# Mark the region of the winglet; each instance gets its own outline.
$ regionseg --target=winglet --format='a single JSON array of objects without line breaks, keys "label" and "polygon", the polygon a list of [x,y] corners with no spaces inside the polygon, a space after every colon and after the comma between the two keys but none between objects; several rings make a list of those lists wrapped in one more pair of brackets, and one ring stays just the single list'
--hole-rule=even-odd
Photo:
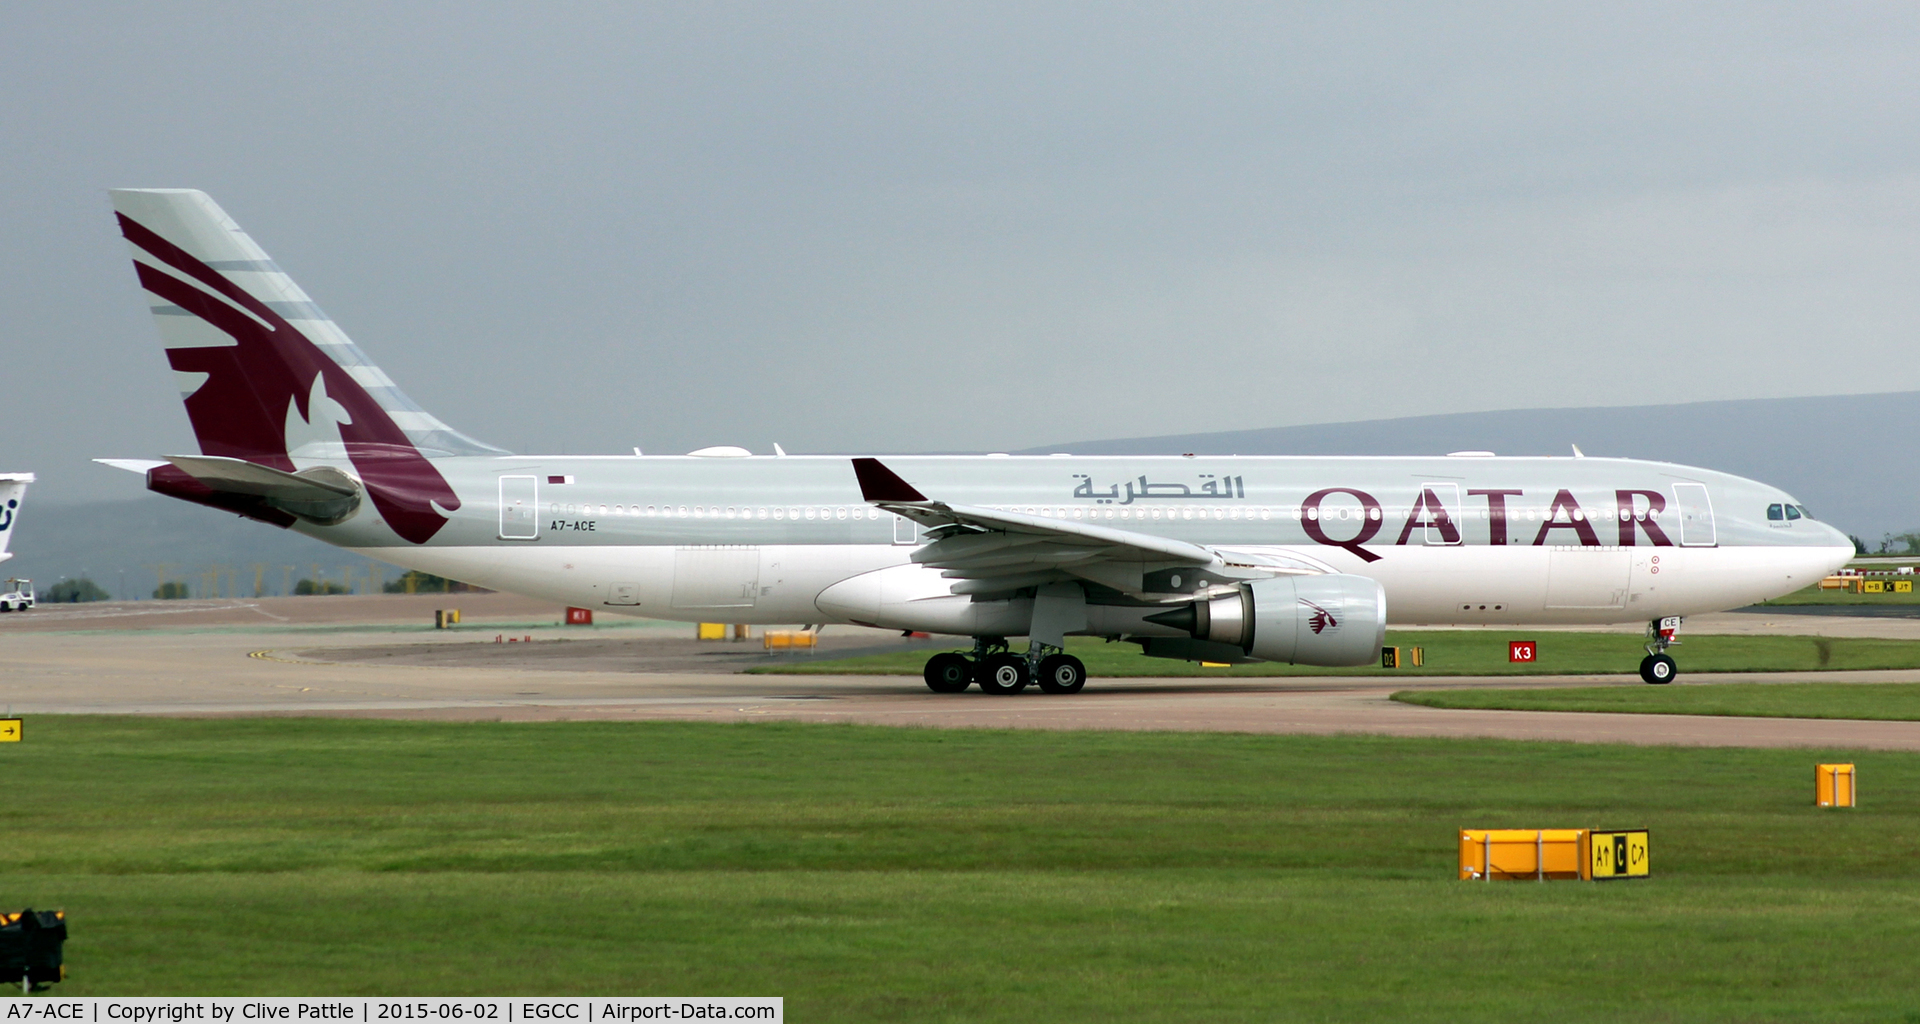
[{"label": "winglet", "polygon": [[853,465],[865,500],[871,502],[924,502],[930,500],[875,458],[854,458]]}]

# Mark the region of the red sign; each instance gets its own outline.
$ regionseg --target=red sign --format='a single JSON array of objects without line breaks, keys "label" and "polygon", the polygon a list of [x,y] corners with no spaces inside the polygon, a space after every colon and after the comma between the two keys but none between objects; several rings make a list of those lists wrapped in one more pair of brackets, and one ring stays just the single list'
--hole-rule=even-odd
[{"label": "red sign", "polygon": [[593,625],[593,612],[589,609],[574,607],[567,607],[565,620],[568,625]]},{"label": "red sign", "polygon": [[1509,642],[1509,661],[1513,663],[1533,663],[1536,659],[1536,642],[1531,640]]}]

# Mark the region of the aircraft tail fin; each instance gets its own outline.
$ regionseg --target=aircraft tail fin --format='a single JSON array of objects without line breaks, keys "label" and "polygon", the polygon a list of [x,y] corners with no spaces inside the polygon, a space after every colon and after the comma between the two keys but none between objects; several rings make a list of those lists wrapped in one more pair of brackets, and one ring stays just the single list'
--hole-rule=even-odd
[{"label": "aircraft tail fin", "polygon": [[27,486],[36,480],[33,473],[0,473],[0,562],[12,557],[8,550],[14,526],[17,521]]},{"label": "aircraft tail fin", "polygon": [[188,189],[123,189],[110,194],[188,412],[203,455],[244,460],[291,474],[306,465],[352,462],[374,504],[398,534],[417,543],[431,536],[460,501],[429,460],[435,456],[508,454],[455,431],[410,400],[208,195]]},{"label": "aircraft tail fin", "polygon": [[[123,189],[110,192],[122,232],[128,240],[141,284],[152,295],[151,309],[204,454],[276,464],[308,445],[321,457],[340,457],[339,439],[330,437],[324,415],[343,411],[355,418],[345,440],[408,445],[428,455],[504,454],[452,429],[409,399],[205,192],[183,189]],[[326,398],[345,410],[308,408],[312,398]]]}]

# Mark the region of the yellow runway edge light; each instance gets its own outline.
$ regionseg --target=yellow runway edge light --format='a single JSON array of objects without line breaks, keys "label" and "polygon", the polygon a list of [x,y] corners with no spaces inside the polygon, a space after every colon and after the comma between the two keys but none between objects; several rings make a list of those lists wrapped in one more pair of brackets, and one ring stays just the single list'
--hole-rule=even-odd
[{"label": "yellow runway edge light", "polygon": [[1841,764],[1820,764],[1816,766],[1816,805],[1823,808],[1857,807],[1857,775],[1854,763]]},{"label": "yellow runway edge light", "polygon": [[817,634],[808,630],[766,630],[762,632],[763,649],[768,650],[812,649],[816,646]]},{"label": "yellow runway edge light", "polygon": [[1522,879],[1544,880],[1581,878],[1580,843],[1585,829],[1508,829],[1504,830],[1462,829],[1459,833],[1459,878],[1467,880]]}]

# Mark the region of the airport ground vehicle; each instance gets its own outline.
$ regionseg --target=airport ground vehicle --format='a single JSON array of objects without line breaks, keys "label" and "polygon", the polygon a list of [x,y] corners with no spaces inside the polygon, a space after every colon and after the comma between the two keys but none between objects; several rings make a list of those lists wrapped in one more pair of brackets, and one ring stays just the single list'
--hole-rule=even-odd
[{"label": "airport ground vehicle", "polygon": [[4,586],[0,586],[0,612],[8,612],[30,610],[36,606],[36,597],[31,580],[23,578],[12,578],[5,581]]},{"label": "airport ground vehicle", "polygon": [[1277,660],[1319,665],[1364,665],[1377,658],[1386,623],[1511,625],[1650,622],[1643,679],[1668,682],[1679,617],[1774,598],[1818,580],[1852,556],[1853,544],[1780,490],[1745,478],[1661,462],[1592,458],[1498,458],[1478,451],[1408,458],[790,457],[719,447],[671,457],[516,455],[465,436],[411,401],[207,195],[193,190],[114,190],[113,201],[202,453],[101,461],[144,474],[149,489],[294,530],[407,568],[574,605],[662,618],[756,623],[841,622],[972,637],[973,650],[930,659],[925,680],[933,690],[1078,692],[1086,669],[1062,649],[1068,634],[1135,641],[1148,655],[1207,661]]}]

